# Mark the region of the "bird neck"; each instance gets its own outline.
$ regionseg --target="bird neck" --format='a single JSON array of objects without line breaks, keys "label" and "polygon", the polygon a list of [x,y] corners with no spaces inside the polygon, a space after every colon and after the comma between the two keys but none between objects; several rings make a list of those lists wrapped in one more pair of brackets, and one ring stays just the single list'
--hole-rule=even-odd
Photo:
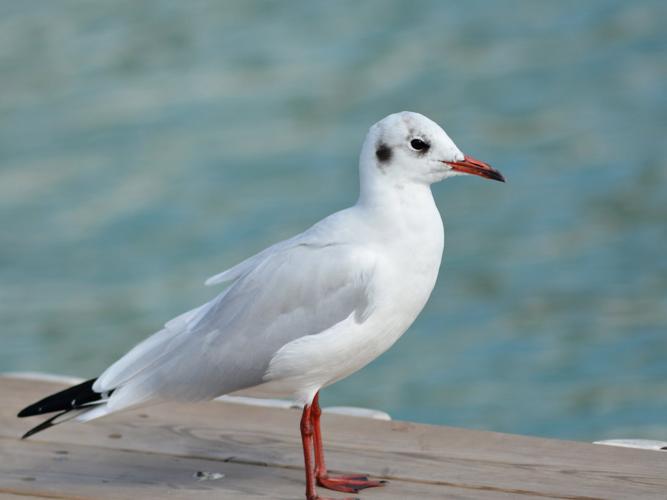
[{"label": "bird neck", "polygon": [[386,227],[392,227],[396,229],[403,227],[411,231],[426,226],[443,225],[429,185],[424,183],[408,182],[395,182],[388,178],[366,178],[362,177],[359,198],[356,205],[363,209],[374,220],[382,220],[387,222]]},{"label": "bird neck", "polygon": [[369,208],[377,207],[383,209],[426,205],[430,206],[434,205],[432,193],[429,185],[425,183],[408,181],[377,170],[360,169],[360,192],[357,204]]}]

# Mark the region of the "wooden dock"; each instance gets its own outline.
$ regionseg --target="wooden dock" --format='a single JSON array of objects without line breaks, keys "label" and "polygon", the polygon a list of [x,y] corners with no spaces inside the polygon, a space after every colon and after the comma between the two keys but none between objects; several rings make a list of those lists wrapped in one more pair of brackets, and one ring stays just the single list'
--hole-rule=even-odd
[{"label": "wooden dock", "polygon": [[[300,411],[215,402],[190,405],[163,405],[117,415],[85,424],[65,423],[22,442],[18,437],[40,419],[16,419],[15,414],[24,406],[65,386],[57,383],[0,376],[0,498],[102,499],[159,499],[244,498],[303,499],[304,479],[299,430]],[[329,468],[337,472],[363,472],[391,481],[385,487],[359,492],[361,500],[420,498],[459,499],[667,499],[667,453],[613,447],[418,424],[325,414],[322,421]],[[320,494],[340,499],[346,495],[321,489]]]}]

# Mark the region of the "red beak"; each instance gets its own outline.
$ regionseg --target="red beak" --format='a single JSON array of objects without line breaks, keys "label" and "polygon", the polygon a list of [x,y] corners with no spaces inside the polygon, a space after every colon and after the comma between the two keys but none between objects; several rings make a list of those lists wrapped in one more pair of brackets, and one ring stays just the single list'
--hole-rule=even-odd
[{"label": "red beak", "polygon": [[476,175],[501,182],[505,182],[504,176],[497,170],[486,163],[469,156],[464,156],[464,160],[457,162],[444,162],[452,167],[453,170],[467,174]]}]

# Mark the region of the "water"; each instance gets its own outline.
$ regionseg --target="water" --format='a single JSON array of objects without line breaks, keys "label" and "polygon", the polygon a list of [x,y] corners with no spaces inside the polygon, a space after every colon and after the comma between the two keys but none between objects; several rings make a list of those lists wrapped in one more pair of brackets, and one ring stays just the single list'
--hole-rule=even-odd
[{"label": "water", "polygon": [[402,419],[528,434],[590,440],[617,437],[667,438],[667,200],[666,3],[659,1],[575,1],[421,2],[113,2],[2,2],[0,13],[0,370],[35,370],[92,377],[168,319],[215,294],[202,280],[269,244],[300,231],[330,212],[356,200],[356,155],[368,125],[387,114],[404,108],[422,112],[443,124],[462,150],[500,168],[510,181],[505,185],[461,177],[433,188],[448,229],[444,265],[433,297],[419,320],[392,350],[361,372],[324,392],[323,403],[374,406]]}]

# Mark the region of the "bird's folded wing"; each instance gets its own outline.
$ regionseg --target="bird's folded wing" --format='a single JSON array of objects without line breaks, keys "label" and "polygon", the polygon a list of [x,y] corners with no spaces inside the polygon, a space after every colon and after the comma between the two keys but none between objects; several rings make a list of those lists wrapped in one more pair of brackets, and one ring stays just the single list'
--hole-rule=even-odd
[{"label": "bird's folded wing", "polygon": [[231,267],[220,273],[208,278],[205,282],[206,287],[230,281],[235,280],[244,275],[254,268],[260,262],[269,256],[289,247],[294,246],[294,243],[302,237],[302,234],[295,237],[275,244]]},{"label": "bird's folded wing", "polygon": [[297,338],[322,332],[350,317],[359,322],[364,322],[373,310],[371,282],[376,263],[375,254],[350,244],[325,243],[292,239],[290,245],[283,245],[261,253],[241,264],[247,266],[237,274],[234,282],[213,300],[170,321],[164,329],[145,340],[103,373],[94,386],[95,391],[116,390],[108,403],[112,411],[148,399],[202,400],[262,383],[272,357],[284,345]]}]

